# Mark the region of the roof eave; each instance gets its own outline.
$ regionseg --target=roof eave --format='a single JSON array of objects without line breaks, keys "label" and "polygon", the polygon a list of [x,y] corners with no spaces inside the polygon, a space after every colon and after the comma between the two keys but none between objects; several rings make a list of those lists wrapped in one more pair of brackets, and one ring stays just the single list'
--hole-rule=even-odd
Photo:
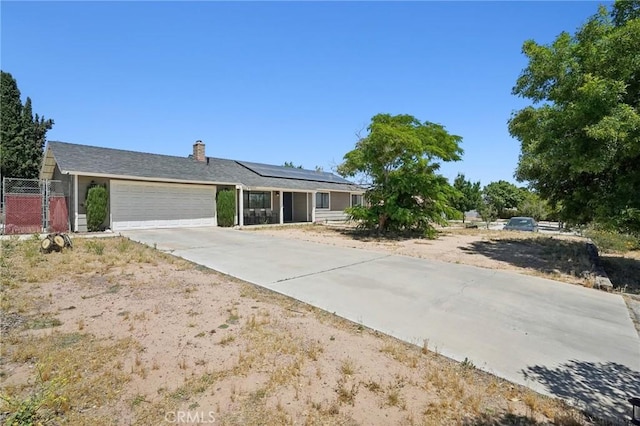
[{"label": "roof eave", "polygon": [[234,182],[223,182],[211,181],[193,180],[179,179],[155,177],[142,177],[138,176],[91,172],[86,172],[67,170],[61,170],[61,174],[103,178],[127,180],[159,182],[176,183],[196,184],[207,185],[223,185],[236,186],[240,184]]},{"label": "roof eave", "polygon": [[39,175],[40,179],[52,179],[55,171],[56,163],[55,158],[52,151],[50,146],[48,146],[43,157],[42,162],[40,169]]}]

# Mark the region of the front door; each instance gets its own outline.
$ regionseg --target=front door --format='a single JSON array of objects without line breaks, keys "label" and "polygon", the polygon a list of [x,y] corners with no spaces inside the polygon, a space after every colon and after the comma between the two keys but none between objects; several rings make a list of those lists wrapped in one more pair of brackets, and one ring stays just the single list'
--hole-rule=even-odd
[{"label": "front door", "polygon": [[293,192],[283,192],[283,223],[289,223],[293,222]]}]

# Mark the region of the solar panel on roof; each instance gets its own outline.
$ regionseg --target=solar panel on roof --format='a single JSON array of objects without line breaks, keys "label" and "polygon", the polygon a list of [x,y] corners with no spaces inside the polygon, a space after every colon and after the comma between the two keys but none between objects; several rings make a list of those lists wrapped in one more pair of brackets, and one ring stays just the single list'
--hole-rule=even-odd
[{"label": "solar panel on roof", "polygon": [[293,179],[333,183],[348,184],[352,184],[352,183],[343,178],[327,172],[315,171],[302,169],[248,162],[244,162],[238,161],[238,163],[252,171],[264,177],[268,177]]}]

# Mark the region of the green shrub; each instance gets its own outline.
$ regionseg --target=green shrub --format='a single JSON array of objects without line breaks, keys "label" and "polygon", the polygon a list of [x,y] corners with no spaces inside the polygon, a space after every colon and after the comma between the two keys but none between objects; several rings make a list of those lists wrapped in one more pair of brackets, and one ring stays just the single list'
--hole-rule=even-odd
[{"label": "green shrub", "polygon": [[594,228],[589,228],[583,233],[586,237],[590,238],[601,251],[611,251],[626,252],[632,250],[640,250],[640,240],[633,236],[627,234],[623,234],[613,231]]},{"label": "green shrub", "polygon": [[101,185],[92,186],[88,191],[86,201],[87,223],[87,227],[89,231],[100,231],[107,216],[108,198],[106,187]]},{"label": "green shrub", "polygon": [[235,192],[230,190],[222,190],[217,195],[217,211],[218,225],[222,227],[230,227],[234,225],[235,212],[236,208]]}]

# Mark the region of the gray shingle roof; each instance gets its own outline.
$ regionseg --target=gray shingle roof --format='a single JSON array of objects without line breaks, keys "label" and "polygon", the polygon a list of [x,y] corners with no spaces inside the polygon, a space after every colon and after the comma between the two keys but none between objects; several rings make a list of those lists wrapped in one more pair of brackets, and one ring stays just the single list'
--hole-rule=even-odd
[{"label": "gray shingle roof", "polygon": [[207,162],[200,162],[188,157],[180,157],[68,143],[51,140],[48,145],[62,173],[75,172],[82,174],[101,174],[125,177],[207,182],[223,184],[241,184],[249,189],[259,187],[298,190],[319,190],[360,191],[362,188],[347,181],[340,183],[321,182],[308,180],[279,178],[262,176],[232,160],[209,157]]}]

